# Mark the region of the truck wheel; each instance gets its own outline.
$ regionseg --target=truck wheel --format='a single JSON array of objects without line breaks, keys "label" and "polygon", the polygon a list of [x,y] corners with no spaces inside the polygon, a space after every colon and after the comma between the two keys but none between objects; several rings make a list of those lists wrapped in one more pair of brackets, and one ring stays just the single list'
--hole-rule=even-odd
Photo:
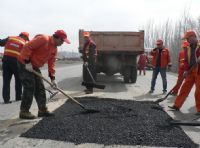
[{"label": "truck wheel", "polygon": [[131,83],[136,83],[137,77],[137,68],[136,67],[132,67],[131,70]]},{"label": "truck wheel", "polygon": [[124,75],[124,83],[129,83],[130,75],[131,77],[131,72],[129,67],[126,67],[124,70],[123,75],[124,73],[123,77]]}]

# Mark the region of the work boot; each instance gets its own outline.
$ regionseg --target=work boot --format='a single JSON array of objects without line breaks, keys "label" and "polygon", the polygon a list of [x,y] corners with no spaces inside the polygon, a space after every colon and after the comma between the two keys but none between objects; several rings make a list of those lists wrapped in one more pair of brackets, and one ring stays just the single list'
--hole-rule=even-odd
[{"label": "work boot", "polygon": [[93,92],[93,90],[91,89],[87,89],[83,91],[85,91],[85,94],[92,94]]},{"label": "work boot", "polygon": [[163,94],[166,94],[167,92],[167,90],[163,90]]},{"label": "work boot", "polygon": [[5,104],[9,104],[13,102],[10,101],[4,101]]},{"label": "work boot", "polygon": [[154,92],[155,91],[151,90],[149,92],[150,94]]},{"label": "work boot", "polygon": [[20,111],[19,118],[24,119],[35,119],[37,117],[35,116],[32,114],[30,113],[32,112],[27,111]]},{"label": "work boot", "polygon": [[167,106],[174,111],[179,111],[180,109],[174,105],[172,106]]},{"label": "work boot", "polygon": [[38,117],[50,117],[54,116],[54,114],[50,112],[46,109],[40,109],[38,112]]}]

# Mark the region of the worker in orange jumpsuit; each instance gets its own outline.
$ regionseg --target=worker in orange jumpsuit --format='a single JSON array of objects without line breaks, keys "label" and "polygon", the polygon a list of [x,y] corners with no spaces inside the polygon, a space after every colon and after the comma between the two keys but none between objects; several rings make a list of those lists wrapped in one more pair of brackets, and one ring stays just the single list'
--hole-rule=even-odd
[{"label": "worker in orange jumpsuit", "polygon": [[176,98],[174,105],[168,107],[174,110],[179,110],[182,106],[189,94],[189,93],[195,83],[196,88],[195,89],[195,95],[194,93],[195,98],[197,113],[195,114],[200,115],[200,43],[197,39],[196,33],[193,31],[187,31],[184,37],[189,43],[190,44],[185,51],[186,59],[184,65],[184,67],[185,71],[183,75],[185,79],[178,96]]},{"label": "worker in orange jumpsuit", "polygon": [[[94,83],[93,80],[94,79],[95,81],[96,77],[96,60],[97,54],[96,45],[94,41],[92,39],[90,35],[90,32],[83,32],[84,39],[83,54],[83,59],[84,63],[83,70],[83,81],[88,82]],[[93,93],[93,87],[91,86],[86,86],[85,94],[89,94]],[[86,66],[88,67],[89,71],[91,72],[89,73],[87,69],[86,70]],[[93,79],[91,77],[92,75]],[[92,73],[91,74],[90,76],[90,73]]]},{"label": "worker in orange jumpsuit", "polygon": [[178,77],[177,82],[171,93],[171,95],[177,96],[175,95],[177,95],[180,88],[182,84],[184,78],[183,77],[184,69],[185,55],[185,50],[187,50],[187,48],[189,45],[190,44],[186,41],[185,40],[182,44],[182,49],[179,54],[179,64]]},{"label": "worker in orange jumpsuit", "polygon": [[138,61],[138,64],[139,68],[138,66],[139,70],[139,75],[141,75],[142,70],[144,75],[146,74],[146,63],[149,62],[147,55],[144,53],[142,54],[141,54]]},{"label": "worker in orange jumpsuit", "polygon": [[49,75],[53,87],[57,87],[57,84],[55,78],[55,61],[57,53],[57,47],[62,45],[65,42],[69,44],[70,43],[68,39],[67,38],[67,34],[62,30],[57,30],[52,36],[44,35],[38,35],[25,45],[22,50],[19,56],[18,57],[19,62],[18,63],[20,75],[20,78],[22,82],[23,88],[22,100],[20,108],[20,112],[19,117],[22,119],[32,119],[36,118],[34,115],[29,112],[33,99],[33,95],[35,97],[38,107],[39,111],[38,112],[38,117],[46,117],[53,116],[53,114],[48,111],[46,104],[46,99],[45,88],[42,79],[38,77],[32,73],[34,69],[37,73],[41,73],[40,69],[38,68],[42,67],[45,63],[48,63],[48,67]]},{"label": "worker in orange jumpsuit", "polygon": [[10,98],[10,84],[12,76],[13,74],[15,78],[15,92],[16,90],[15,100],[17,101],[21,100],[22,88],[21,82],[19,76],[17,64],[17,57],[22,49],[24,45],[29,39],[29,33],[25,32],[22,32],[18,35],[20,36],[11,36],[5,39],[0,40],[0,46],[5,46],[3,58],[2,60],[3,66],[2,65],[3,71],[3,87],[2,92],[5,105],[6,104],[11,103]]}]

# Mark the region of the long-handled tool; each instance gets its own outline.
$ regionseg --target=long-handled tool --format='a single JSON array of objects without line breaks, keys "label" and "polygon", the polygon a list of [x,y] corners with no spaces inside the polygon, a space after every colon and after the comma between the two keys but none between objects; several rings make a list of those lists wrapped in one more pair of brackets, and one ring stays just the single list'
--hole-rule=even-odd
[{"label": "long-handled tool", "polygon": [[[164,97],[156,100],[155,103],[159,103],[167,99],[167,98],[173,91],[176,86],[176,84]],[[178,82],[178,84],[183,83],[181,82],[185,79],[180,79],[182,80]]]},{"label": "long-handled tool", "polygon": [[[155,103],[159,103],[167,99],[167,97],[171,94],[173,90],[176,86],[176,84],[167,94],[165,97],[161,98],[156,100]],[[196,64],[192,65],[191,65],[188,71],[188,74],[190,74],[190,73],[192,69],[192,68],[196,66]],[[179,84],[183,83],[181,82],[186,78],[183,78],[177,83]]]},{"label": "long-handled tool", "polygon": [[[57,87],[52,87],[57,90],[67,97],[68,98],[70,99],[77,104],[82,108],[85,110],[86,110],[87,113],[95,113],[100,112],[98,110],[90,109],[88,109],[82,104],[69,95],[67,94],[61,89]],[[32,72],[37,76],[44,80],[46,82],[51,86],[53,86],[53,84],[39,73],[34,70]]]},{"label": "long-handled tool", "polygon": [[92,79],[92,82],[82,82],[82,85],[88,87],[94,87],[100,89],[105,89],[105,85],[97,84],[95,80],[94,79],[94,78],[91,73],[91,72],[88,67],[87,65],[83,64],[84,68],[85,67],[89,74],[91,79]]},{"label": "long-handled tool", "polygon": [[[186,120],[173,120],[169,121],[169,124],[173,125],[177,125],[188,126],[200,126],[200,122],[195,120],[190,120],[192,121]],[[196,117],[195,119],[199,119],[200,117]]]}]

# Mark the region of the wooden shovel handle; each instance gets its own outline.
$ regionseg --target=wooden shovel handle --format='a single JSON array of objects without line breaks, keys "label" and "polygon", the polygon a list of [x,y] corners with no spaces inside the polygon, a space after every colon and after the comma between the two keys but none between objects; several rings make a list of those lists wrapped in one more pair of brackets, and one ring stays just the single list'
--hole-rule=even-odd
[{"label": "wooden shovel handle", "polygon": [[[75,103],[79,105],[84,109],[86,108],[79,102],[72,97],[66,93],[61,89],[57,87],[54,88],[56,89],[68,98],[75,102]],[[53,84],[39,73],[34,70],[31,72],[33,73],[37,76],[44,80],[46,82],[51,86],[53,86]]]}]

